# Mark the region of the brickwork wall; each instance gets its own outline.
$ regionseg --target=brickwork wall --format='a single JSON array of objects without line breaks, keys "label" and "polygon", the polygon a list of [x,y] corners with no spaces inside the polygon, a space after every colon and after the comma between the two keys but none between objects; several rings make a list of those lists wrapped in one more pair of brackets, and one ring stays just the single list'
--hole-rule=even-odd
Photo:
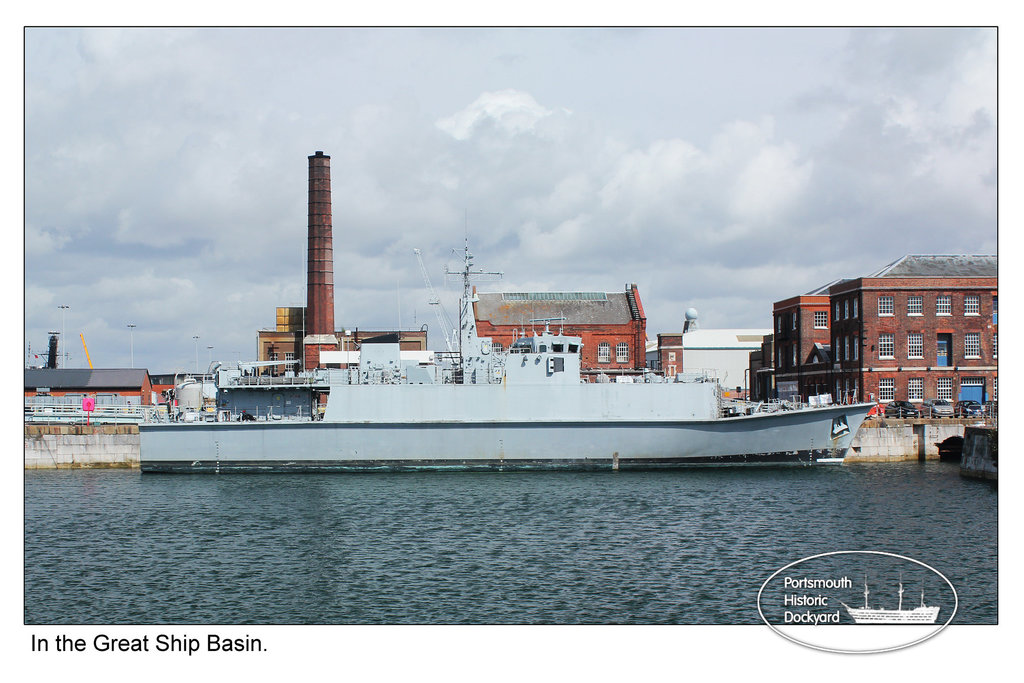
[{"label": "brickwork wall", "polygon": [[[773,307],[773,326],[775,341],[775,352],[776,382],[797,381],[803,398],[820,393],[823,387],[826,392],[829,384],[827,374],[823,374],[821,366],[808,366],[807,362],[816,342],[827,346],[830,342],[829,325],[832,317],[829,304],[829,297],[824,295],[802,295],[775,303]],[[825,312],[825,328],[815,327],[815,312]],[[779,368],[779,353],[780,349],[782,353],[782,364]],[[796,350],[796,363],[792,362]]]},{"label": "brickwork wall", "polygon": [[[958,399],[960,383],[966,377],[984,379],[986,399],[991,399],[997,364],[993,346],[998,329],[993,314],[994,298],[997,294],[995,278],[861,278],[833,287],[831,293],[833,313],[837,302],[841,308],[848,302],[857,301],[858,316],[836,320],[832,324],[833,356],[841,369],[833,375],[842,385],[856,381],[860,400],[878,399],[880,379],[893,379],[895,400],[908,400],[910,379],[921,379],[924,398],[937,398],[939,377],[952,379],[953,400]],[[965,335],[977,332],[980,340],[979,358],[965,357]],[[909,334],[921,334],[922,345],[921,358],[911,358],[908,347]],[[949,335],[948,365],[939,366],[939,335]],[[891,333],[893,341],[892,358],[881,358],[880,336]],[[855,337],[858,344],[858,358],[844,358],[844,339]],[[978,315],[965,315],[966,296],[978,296],[980,308]],[[951,311],[949,315],[937,315],[937,297],[950,296]],[[879,297],[892,297],[892,315],[879,315]],[[921,297],[921,314],[913,315],[907,313],[910,297]]]}]

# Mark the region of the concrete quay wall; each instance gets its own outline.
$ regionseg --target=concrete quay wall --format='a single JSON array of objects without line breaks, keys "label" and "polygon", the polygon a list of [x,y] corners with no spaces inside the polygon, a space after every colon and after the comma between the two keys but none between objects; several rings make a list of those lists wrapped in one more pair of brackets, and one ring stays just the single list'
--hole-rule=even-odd
[{"label": "concrete quay wall", "polygon": [[137,468],[139,464],[140,443],[138,425],[63,425],[25,424],[24,429],[25,469],[94,468]]},{"label": "concrete quay wall", "polygon": [[998,480],[998,437],[997,430],[993,428],[977,427],[966,427],[960,469],[961,475],[966,477],[993,480]]},{"label": "concrete quay wall", "polygon": [[956,420],[872,420],[864,423],[853,440],[844,462],[889,462],[913,460],[939,459],[938,444],[950,437],[963,437],[965,428],[964,421]]}]

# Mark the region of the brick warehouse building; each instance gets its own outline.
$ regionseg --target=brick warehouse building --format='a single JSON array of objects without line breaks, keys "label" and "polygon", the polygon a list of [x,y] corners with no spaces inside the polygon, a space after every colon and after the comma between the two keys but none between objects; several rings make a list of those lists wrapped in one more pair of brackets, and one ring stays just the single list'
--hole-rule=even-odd
[{"label": "brick warehouse building", "polygon": [[558,318],[565,319],[551,322],[551,330],[582,337],[581,365],[583,375],[592,381],[599,375],[640,375],[645,367],[646,337],[646,319],[635,283],[620,293],[590,292],[532,292],[478,293],[474,309],[479,334],[506,348],[519,338],[544,329],[544,323],[530,323],[531,320]]},{"label": "brick warehouse building", "polygon": [[[908,255],[868,276],[835,283],[828,288],[829,344],[818,342],[822,331],[808,315],[821,317],[817,302],[807,302],[807,307],[777,304],[774,363],[780,398],[785,398],[781,381],[784,374],[797,378],[801,399],[821,392],[820,376],[828,376],[828,390],[837,401],[890,401],[896,399],[917,402],[927,398],[990,400],[997,399],[997,258],[991,255]],[[780,339],[780,324],[788,339]],[[811,332],[804,332],[810,322]]]},{"label": "brick warehouse building", "polygon": [[[806,294],[775,302],[773,306],[774,334],[774,375],[779,397],[784,398],[795,395],[807,397],[830,392],[830,306],[829,288],[838,281],[834,281]],[[772,365],[770,358],[767,364]]]},{"label": "brick warehouse building", "polygon": [[885,402],[897,400],[921,401],[926,398],[990,400],[997,399],[997,260],[995,256],[907,255],[868,277],[841,282],[829,288],[832,308],[833,390],[835,396]]}]

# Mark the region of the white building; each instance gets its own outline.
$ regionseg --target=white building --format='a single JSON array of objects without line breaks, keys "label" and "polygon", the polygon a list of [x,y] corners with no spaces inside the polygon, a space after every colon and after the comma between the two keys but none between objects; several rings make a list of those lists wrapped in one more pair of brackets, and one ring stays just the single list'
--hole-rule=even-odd
[{"label": "white building", "polygon": [[748,389],[749,379],[746,375],[749,365],[749,352],[760,350],[764,336],[772,333],[772,329],[695,329],[682,333],[659,334],[656,342],[648,342],[647,353],[647,367],[668,376],[683,373],[707,372],[716,378],[725,391],[735,392],[738,387],[740,394]]}]

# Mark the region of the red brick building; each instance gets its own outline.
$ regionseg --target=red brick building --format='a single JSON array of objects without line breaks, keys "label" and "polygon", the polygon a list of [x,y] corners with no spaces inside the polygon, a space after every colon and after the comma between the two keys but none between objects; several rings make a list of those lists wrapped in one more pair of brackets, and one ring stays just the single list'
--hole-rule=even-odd
[{"label": "red brick building", "polygon": [[119,404],[152,405],[156,396],[148,371],[144,369],[38,369],[33,368],[24,370],[25,398],[41,396],[56,398],[78,399],[88,396],[94,398],[98,404]]},{"label": "red brick building", "polygon": [[773,308],[774,336],[774,377],[779,397],[786,398],[797,394],[804,398],[830,392],[829,378],[830,312],[829,288],[836,283],[830,283],[811,292],[774,303]]},{"label": "red brick building", "polygon": [[645,368],[646,338],[646,319],[636,285],[632,284],[622,293],[588,292],[526,292],[478,293],[474,308],[479,337],[491,338],[492,342],[506,348],[519,338],[544,330],[544,323],[530,321],[559,318],[550,322],[551,330],[582,337],[583,343],[581,362],[583,375],[592,380],[602,373],[608,375],[640,375]]},{"label": "red brick building", "polygon": [[867,277],[843,281],[829,288],[833,319],[831,329],[833,365],[832,380],[833,394],[851,400],[872,400],[886,402],[896,399],[916,402],[931,397],[951,400],[972,399],[983,402],[997,399],[997,260],[995,256],[908,255]]}]

